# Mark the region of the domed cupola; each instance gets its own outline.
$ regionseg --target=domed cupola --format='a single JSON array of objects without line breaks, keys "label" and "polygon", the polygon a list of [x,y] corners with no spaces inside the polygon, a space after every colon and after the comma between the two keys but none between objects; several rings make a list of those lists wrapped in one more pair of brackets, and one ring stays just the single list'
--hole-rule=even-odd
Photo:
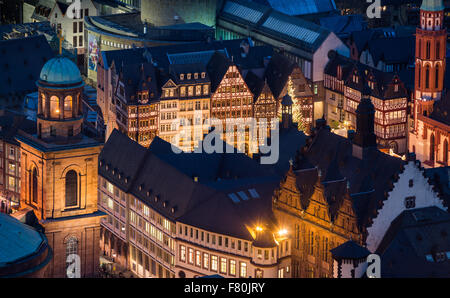
[{"label": "domed cupola", "polygon": [[57,140],[66,139],[78,135],[81,131],[83,119],[82,114],[82,105],[81,98],[83,93],[84,83],[78,68],[70,59],[59,56],[48,61],[42,68],[39,79],[36,84],[38,87],[39,98],[37,123],[38,125],[38,137],[44,139],[50,140],[54,139]]},{"label": "domed cupola", "polygon": [[65,57],[58,57],[48,61],[41,70],[40,77],[38,84],[58,86],[59,85],[69,85],[71,86],[83,84],[83,81],[80,72],[78,68],[72,61]]}]

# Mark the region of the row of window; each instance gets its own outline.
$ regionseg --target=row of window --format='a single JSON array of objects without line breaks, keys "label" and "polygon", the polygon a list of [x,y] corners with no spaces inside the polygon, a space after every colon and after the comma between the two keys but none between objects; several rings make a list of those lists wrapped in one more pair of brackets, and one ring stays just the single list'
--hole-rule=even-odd
[{"label": "row of window", "polygon": [[249,243],[245,241],[237,240],[227,237],[206,232],[184,225],[184,226],[180,224],[178,234],[182,236],[204,242],[209,245],[217,245],[220,247],[226,248],[237,249],[238,251],[242,251],[246,253],[249,251]]},{"label": "row of window", "polygon": [[[190,264],[209,271],[218,272],[222,274],[227,274],[231,276],[238,276],[243,278],[247,277],[247,264],[244,262],[240,262],[233,259],[228,259],[224,257],[220,257],[216,255],[211,255],[208,253],[199,251],[192,248],[188,248],[184,245],[180,245],[179,258],[181,262]],[[237,273],[237,268],[239,270]]]}]

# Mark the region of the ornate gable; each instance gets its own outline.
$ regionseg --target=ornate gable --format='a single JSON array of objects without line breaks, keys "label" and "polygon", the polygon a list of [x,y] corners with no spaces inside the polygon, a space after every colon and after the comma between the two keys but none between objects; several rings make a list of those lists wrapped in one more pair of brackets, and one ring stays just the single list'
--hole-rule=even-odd
[{"label": "ornate gable", "polygon": [[172,79],[169,79],[162,87],[162,89],[169,88],[176,88],[177,86]]}]

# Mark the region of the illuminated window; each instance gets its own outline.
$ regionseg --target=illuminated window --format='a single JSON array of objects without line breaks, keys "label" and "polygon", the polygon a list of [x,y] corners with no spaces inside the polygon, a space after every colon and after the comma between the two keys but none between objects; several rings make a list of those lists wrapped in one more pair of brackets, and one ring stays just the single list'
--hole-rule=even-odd
[{"label": "illuminated window", "polygon": [[194,250],[191,248],[189,248],[189,259],[188,259],[190,264],[194,264]]},{"label": "illuminated window", "polygon": [[50,99],[50,117],[53,118],[59,118],[59,112],[60,114],[59,105],[59,98],[55,96],[52,96]]},{"label": "illuminated window", "polygon": [[202,264],[201,259],[201,253],[200,251],[196,251],[196,266],[201,267]]},{"label": "illuminated window", "polygon": [[186,87],[181,87],[180,90],[180,96],[182,97],[186,96]]},{"label": "illuminated window", "polygon": [[194,94],[194,87],[193,86],[189,86],[188,89],[188,96],[193,96]]},{"label": "illuminated window", "polygon": [[205,269],[209,269],[209,254],[207,253],[203,253],[203,268]]},{"label": "illuminated window", "polygon": [[180,247],[180,261],[181,261],[185,262],[186,260],[186,247],[182,245]]},{"label": "illuminated window", "polygon": [[213,271],[217,271],[218,267],[218,257],[216,256],[211,256],[211,270]]},{"label": "illuminated window", "polygon": [[221,258],[220,261],[220,273],[222,273],[226,274],[227,272],[227,259],[225,258]]},{"label": "illuminated window", "polygon": [[230,260],[229,270],[229,274],[235,276],[236,274],[236,261],[234,260]]},{"label": "illuminated window", "polygon": [[209,86],[207,85],[203,85],[203,94],[206,95],[209,93]]},{"label": "illuminated window", "polygon": [[247,275],[247,267],[246,263],[240,263],[240,277],[245,278]]}]

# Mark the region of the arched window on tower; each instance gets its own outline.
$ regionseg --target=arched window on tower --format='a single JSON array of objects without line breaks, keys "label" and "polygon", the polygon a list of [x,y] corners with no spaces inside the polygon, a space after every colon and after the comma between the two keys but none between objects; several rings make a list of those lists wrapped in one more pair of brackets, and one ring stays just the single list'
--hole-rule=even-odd
[{"label": "arched window on tower", "polygon": [[429,75],[430,73],[429,66],[426,67],[425,80],[425,88],[429,88]]},{"label": "arched window on tower", "polygon": [[64,100],[64,116],[65,118],[69,118],[72,117],[72,96],[66,96]]},{"label": "arched window on tower", "polygon": [[450,164],[448,162],[448,140],[446,140],[444,141],[443,152],[443,161],[445,165],[446,165]]},{"label": "arched window on tower", "polygon": [[56,96],[52,96],[50,99],[50,117],[53,118],[59,118],[60,111],[59,102],[59,98]]},{"label": "arched window on tower", "polygon": [[430,161],[434,161],[435,159],[435,138],[433,133],[430,138],[430,150],[429,159]]},{"label": "arched window on tower", "polygon": [[436,45],[436,59],[440,59],[440,42],[438,41]]},{"label": "arched window on tower", "polygon": [[73,207],[78,205],[78,180],[77,173],[73,170],[71,170],[67,172],[65,180],[66,193],[65,206],[68,207]]},{"label": "arched window on tower", "polygon": [[34,167],[30,174],[30,196],[33,203],[37,204],[38,202],[38,184],[37,169],[35,168]]},{"label": "arched window on tower", "polygon": [[422,42],[423,41],[419,40],[419,44],[418,57],[421,57],[422,53]]},{"label": "arched window on tower", "polygon": [[430,59],[430,41],[427,41],[426,44],[426,59]]},{"label": "arched window on tower", "polygon": [[435,74],[435,88],[438,88],[439,84],[439,65],[436,65]]}]

